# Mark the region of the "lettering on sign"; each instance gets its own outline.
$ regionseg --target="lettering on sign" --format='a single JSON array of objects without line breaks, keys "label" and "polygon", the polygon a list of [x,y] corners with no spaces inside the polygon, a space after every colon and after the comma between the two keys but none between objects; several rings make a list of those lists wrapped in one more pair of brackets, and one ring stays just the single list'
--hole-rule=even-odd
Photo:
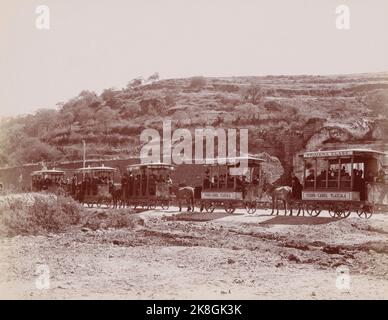
[{"label": "lettering on sign", "polygon": [[202,192],[202,199],[234,199],[241,200],[242,198],[242,193],[240,192]]},{"label": "lettering on sign", "polygon": [[336,200],[349,201],[353,200],[354,201],[358,201],[359,199],[359,192],[333,192],[329,191],[313,192],[308,192],[304,191],[302,194],[302,199],[305,200]]},{"label": "lettering on sign", "polygon": [[333,157],[346,156],[350,156],[354,153],[353,152],[352,150],[346,150],[344,151],[325,151],[309,152],[304,154],[304,158],[308,158],[325,157]]}]

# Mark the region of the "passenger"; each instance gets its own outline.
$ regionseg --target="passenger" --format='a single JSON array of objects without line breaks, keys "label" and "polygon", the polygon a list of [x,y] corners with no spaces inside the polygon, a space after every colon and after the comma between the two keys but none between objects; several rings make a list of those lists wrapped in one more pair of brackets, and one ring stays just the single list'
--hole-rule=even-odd
[{"label": "passenger", "polygon": [[209,174],[206,174],[205,178],[203,183],[204,189],[209,189],[210,187],[210,178]]},{"label": "passenger", "polygon": [[323,187],[327,186],[326,185],[326,170],[322,170],[318,176],[317,177],[317,182],[318,186]]},{"label": "passenger", "polygon": [[314,171],[315,170],[311,169],[310,168],[309,173],[306,178],[306,180],[310,180],[314,181],[315,177],[314,175]]},{"label": "passenger", "polygon": [[301,199],[302,195],[302,189],[303,189],[302,185],[299,180],[297,176],[293,173],[291,173],[292,181],[292,197],[295,199]]},{"label": "passenger", "polygon": [[150,175],[149,180],[149,194],[152,195],[156,195],[156,182],[155,175]]},{"label": "passenger", "polygon": [[377,177],[376,181],[382,183],[386,182],[385,181],[385,173],[383,169],[381,168],[378,173],[377,176]]}]

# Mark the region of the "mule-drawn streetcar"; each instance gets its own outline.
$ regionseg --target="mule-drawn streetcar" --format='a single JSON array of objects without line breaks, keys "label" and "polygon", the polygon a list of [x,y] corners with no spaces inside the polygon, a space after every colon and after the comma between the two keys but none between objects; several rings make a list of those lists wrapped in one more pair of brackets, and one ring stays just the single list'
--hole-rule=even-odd
[{"label": "mule-drawn streetcar", "polygon": [[139,207],[154,209],[159,205],[164,209],[168,209],[171,201],[171,185],[172,187],[171,172],[175,169],[174,165],[163,163],[149,163],[147,164],[136,164],[128,166],[127,171],[124,175],[121,181],[121,188],[123,204],[134,208]]},{"label": "mule-drawn streetcar", "polygon": [[348,217],[352,212],[356,212],[360,218],[369,218],[375,210],[388,205],[388,187],[385,183],[384,171],[382,169],[381,159],[384,153],[378,151],[363,149],[347,149],[345,150],[332,150],[312,152],[307,152],[303,154],[304,169],[303,170],[303,181],[302,202],[310,216],[318,216],[322,210],[328,210],[332,217]]},{"label": "mule-drawn streetcar", "polygon": [[81,168],[77,170],[77,182],[78,188],[77,193],[77,197],[80,202],[87,205],[89,207],[93,207],[95,204],[98,208],[103,205],[110,207],[109,206],[113,205],[113,193],[115,186],[114,181],[115,175],[118,170],[115,168],[103,166],[87,167]]},{"label": "mule-drawn streetcar", "polygon": [[61,170],[53,169],[42,169],[42,170],[31,172],[31,190],[34,192],[46,191],[52,193],[57,193],[61,189],[64,182],[65,172]]},{"label": "mule-drawn streetcar", "polygon": [[[226,161],[220,161],[214,160],[214,164],[206,165],[201,192],[196,192],[196,202],[200,203],[201,209],[203,208],[208,212],[213,212],[216,207],[223,207],[227,213],[233,213],[239,207],[244,207],[248,213],[254,213],[256,210],[257,199],[259,191],[259,184],[261,176],[261,165],[264,161],[263,159],[251,156],[237,157],[223,159]],[[246,172],[233,172],[233,170],[240,169],[243,161],[247,164]]]}]

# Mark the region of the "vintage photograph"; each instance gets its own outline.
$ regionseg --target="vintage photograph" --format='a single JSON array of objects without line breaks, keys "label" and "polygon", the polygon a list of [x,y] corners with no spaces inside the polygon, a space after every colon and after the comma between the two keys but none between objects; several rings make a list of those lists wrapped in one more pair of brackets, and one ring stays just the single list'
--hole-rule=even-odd
[{"label": "vintage photograph", "polygon": [[[0,4],[0,300],[102,299],[107,300],[356,300],[388,298],[388,19],[388,0],[325,0],[81,0],[2,0]],[[145,314],[177,317],[189,312],[196,314],[229,314],[227,310],[200,306],[196,309],[166,308],[150,304]],[[229,312],[239,314],[237,305]]]}]

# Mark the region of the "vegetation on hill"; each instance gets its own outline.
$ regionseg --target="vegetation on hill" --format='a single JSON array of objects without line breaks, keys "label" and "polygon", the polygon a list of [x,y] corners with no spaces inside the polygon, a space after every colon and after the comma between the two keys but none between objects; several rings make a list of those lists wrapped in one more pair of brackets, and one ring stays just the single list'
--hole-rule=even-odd
[{"label": "vegetation on hill", "polygon": [[184,79],[159,80],[157,72],[145,81],[140,78],[130,81],[123,90],[107,89],[99,95],[89,91],[82,91],[79,95],[60,105],[57,109],[40,109],[33,115],[25,115],[1,120],[0,137],[0,165],[5,166],[44,161],[78,160],[82,158],[82,140],[86,141],[88,158],[121,158],[139,155],[139,139],[141,131],[145,128],[161,129],[163,119],[172,119],[173,129],[181,127],[191,129],[207,126],[249,129],[249,149],[251,153],[265,152],[277,156],[282,162],[291,157],[293,153],[307,149],[322,148],[328,143],[338,142],[351,143],[382,140],[387,136],[388,110],[388,73],[336,76],[278,76],[215,78],[196,77]]}]

